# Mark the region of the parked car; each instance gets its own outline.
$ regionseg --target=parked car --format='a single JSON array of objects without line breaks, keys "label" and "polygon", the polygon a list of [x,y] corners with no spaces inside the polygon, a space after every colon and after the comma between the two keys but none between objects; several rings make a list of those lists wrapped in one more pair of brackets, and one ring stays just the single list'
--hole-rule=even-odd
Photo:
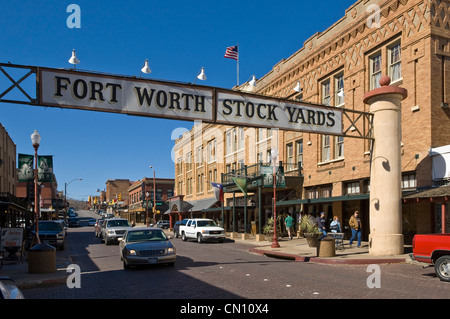
[{"label": "parked car", "polygon": [[166,263],[170,265],[174,265],[176,258],[176,249],[165,234],[163,230],[159,228],[147,227],[149,228],[135,228],[127,230],[119,244],[121,261],[122,259],[124,269],[128,269],[131,265],[142,265]]},{"label": "parked car", "polygon": [[170,226],[170,222],[167,220],[161,220],[159,221],[158,221],[156,226],[163,229],[166,228],[168,229]]},{"label": "parked car", "polygon": [[188,220],[189,219],[184,219],[180,221],[176,221],[176,224],[175,222],[173,229],[175,239],[176,237],[177,239],[180,235],[179,229],[181,225],[185,226]]},{"label": "parked car", "polygon": [[70,218],[68,219],[68,223],[69,227],[79,227],[80,225],[79,226],[79,222],[78,218],[74,217],[75,218]]},{"label": "parked car", "polygon": [[443,281],[450,282],[450,234],[416,234],[413,239],[413,259],[417,261],[427,263],[434,266],[436,275]]},{"label": "parked car", "polygon": [[7,277],[0,277],[0,299],[25,299],[25,298],[20,289],[18,288],[13,280]]},{"label": "parked car", "polygon": [[118,241],[118,239],[123,237],[124,234],[127,230],[132,228],[129,223],[127,219],[121,218],[113,218],[109,219],[106,219],[101,228],[101,236],[102,242],[104,241],[106,245],[109,245],[111,242]]},{"label": "parked car", "polygon": [[53,221],[47,220],[49,221],[39,221],[38,225],[39,229],[38,230],[40,241],[48,244],[57,248],[64,249],[65,241],[65,231],[60,222]]},{"label": "parked car", "polygon": [[66,222],[62,219],[57,219],[59,220],[55,220],[55,222],[60,223],[62,228],[63,228],[65,232],[65,236],[67,236],[67,232],[68,228]]}]

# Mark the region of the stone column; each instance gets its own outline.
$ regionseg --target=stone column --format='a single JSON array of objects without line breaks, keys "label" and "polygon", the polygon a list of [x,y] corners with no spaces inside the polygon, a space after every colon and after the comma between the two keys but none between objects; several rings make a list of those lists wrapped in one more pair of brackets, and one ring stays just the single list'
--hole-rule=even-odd
[{"label": "stone column", "polygon": [[364,94],[364,103],[370,104],[370,111],[373,115],[373,132],[374,142],[372,151],[370,179],[370,219],[369,254],[377,256],[404,254],[404,242],[402,232],[401,185],[401,101],[407,97],[407,89],[388,85],[392,82],[387,75],[380,78],[380,87]]}]

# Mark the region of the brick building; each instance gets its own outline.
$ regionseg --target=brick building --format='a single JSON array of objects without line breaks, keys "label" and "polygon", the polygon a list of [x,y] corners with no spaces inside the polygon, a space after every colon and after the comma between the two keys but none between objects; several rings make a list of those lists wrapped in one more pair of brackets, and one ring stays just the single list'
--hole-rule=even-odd
[{"label": "brick building", "polygon": [[[431,149],[450,145],[450,89],[450,60],[450,2],[433,0],[399,0],[373,1],[359,0],[347,9],[343,17],[324,31],[311,36],[297,52],[273,66],[272,70],[260,78],[252,93],[337,107],[362,112],[369,112],[369,106],[363,103],[363,94],[379,86],[380,75],[389,75],[393,86],[400,86],[408,90],[408,96],[402,103],[402,142],[400,146],[402,157],[402,189],[405,194],[433,186]],[[286,212],[318,213],[324,211],[328,220],[337,215],[344,227],[354,211],[359,209],[363,222],[363,237],[367,239],[369,231],[369,206],[371,143],[370,139],[262,129],[201,125],[182,136],[175,144],[176,194],[195,200],[212,197],[212,193],[205,180],[220,181],[226,186],[232,184],[226,174],[252,176],[248,171],[252,165],[270,162],[270,149],[277,148],[286,176],[293,175],[283,188],[277,188],[277,207]],[[415,233],[437,231],[436,214],[440,209],[431,201],[405,201],[402,208],[404,241],[409,242]],[[257,202],[261,201],[261,213],[247,214],[247,223],[252,218],[261,219],[262,224],[270,216],[271,204],[270,189],[248,186],[251,198]],[[200,153],[203,158],[193,164],[187,160]],[[355,124],[349,131],[364,131],[363,124]],[[252,88],[246,83],[234,89],[248,91]],[[230,187],[228,196],[243,196]],[[212,153],[215,157],[216,169],[208,159]],[[208,138],[208,130],[218,132],[214,138]],[[229,198],[225,210],[231,212]],[[293,90],[299,85],[301,90]],[[199,134],[204,137],[194,139]]]},{"label": "brick building", "polygon": [[[161,219],[165,219],[164,214],[168,208],[168,199],[174,195],[174,179],[160,178],[155,178],[155,182],[152,178],[146,178],[146,177],[133,183],[128,189],[128,196],[129,200],[127,212],[122,213],[122,217],[126,217],[130,222],[141,223],[146,223],[147,213],[147,204],[148,202],[148,217],[150,222],[152,223]],[[155,203],[155,211],[152,207],[152,202]],[[156,202],[154,200],[156,195]]]}]

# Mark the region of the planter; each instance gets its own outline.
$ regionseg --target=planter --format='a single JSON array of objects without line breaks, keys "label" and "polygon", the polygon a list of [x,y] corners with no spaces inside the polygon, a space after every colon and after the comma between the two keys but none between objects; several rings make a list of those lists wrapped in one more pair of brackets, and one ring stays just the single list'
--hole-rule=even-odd
[{"label": "planter", "polygon": [[304,235],[307,240],[309,247],[318,247],[319,243],[319,238],[320,234],[315,234],[305,233]]}]

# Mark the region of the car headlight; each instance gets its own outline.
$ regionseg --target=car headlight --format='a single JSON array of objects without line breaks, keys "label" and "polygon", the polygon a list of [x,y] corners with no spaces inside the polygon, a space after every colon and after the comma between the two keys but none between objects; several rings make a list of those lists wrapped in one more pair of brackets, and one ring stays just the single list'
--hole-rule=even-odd
[{"label": "car headlight", "polygon": [[202,230],[203,235],[204,234],[208,234],[209,232],[206,230]]},{"label": "car headlight", "polygon": [[128,251],[128,255],[131,255],[135,256],[136,255],[136,251],[132,249]]},{"label": "car headlight", "polygon": [[171,248],[173,247],[167,249],[167,254],[174,254],[175,252],[175,248]]},{"label": "car headlight", "polygon": [[112,234],[111,235],[115,234],[115,231],[113,230],[108,230],[108,234]]}]

